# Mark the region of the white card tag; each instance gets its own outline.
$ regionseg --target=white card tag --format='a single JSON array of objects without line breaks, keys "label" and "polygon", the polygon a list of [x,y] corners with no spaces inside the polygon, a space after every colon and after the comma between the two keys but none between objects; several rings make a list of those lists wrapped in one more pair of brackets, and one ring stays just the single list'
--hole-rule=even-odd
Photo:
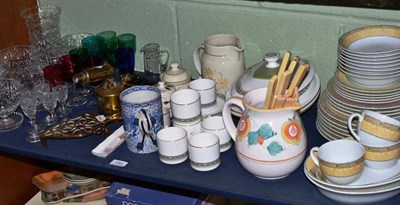
[{"label": "white card tag", "polygon": [[104,115],[103,115],[97,115],[96,118],[98,120],[101,122],[102,122],[107,119],[106,118]]},{"label": "white card tag", "polygon": [[128,163],[128,162],[120,160],[114,159],[114,160],[110,162],[110,166],[111,165],[119,167],[125,167]]}]

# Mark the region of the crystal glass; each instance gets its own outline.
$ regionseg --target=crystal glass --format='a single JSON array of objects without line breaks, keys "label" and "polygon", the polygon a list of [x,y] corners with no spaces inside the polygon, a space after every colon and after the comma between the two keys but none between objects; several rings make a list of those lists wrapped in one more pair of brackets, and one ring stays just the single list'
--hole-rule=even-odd
[{"label": "crystal glass", "polygon": [[[77,54],[68,54],[61,57],[60,56],[61,65],[62,63],[64,69],[63,72],[63,78],[65,82],[72,82],[72,76],[78,73],[82,70],[82,62],[80,56]],[[81,95],[76,95],[76,84],[74,83],[68,83],[70,86],[72,92],[71,93],[73,97],[72,98],[67,104],[69,106],[79,106],[84,104],[87,102],[87,98],[85,96]]]},{"label": "crystal glass", "polygon": [[45,62],[35,61],[33,62],[32,62],[27,65],[23,65],[19,66],[14,69],[13,70],[10,75],[15,79],[19,81],[22,84],[23,90],[33,90],[34,87],[37,82],[42,80],[44,75],[43,74],[43,68],[47,65]]},{"label": "crystal glass", "polygon": [[23,96],[20,103],[20,106],[24,114],[28,119],[31,126],[32,127],[29,127],[27,131],[29,134],[26,138],[27,141],[33,143],[40,141],[39,137],[39,133],[43,131],[45,127],[40,127],[40,126],[36,124],[36,114],[37,108],[36,104],[38,98],[36,94],[29,91],[25,91],[24,93],[23,91]]},{"label": "crystal glass", "polygon": [[17,45],[15,46],[11,46],[0,50],[0,65],[1,69],[5,71],[7,75],[8,74],[13,71],[16,67],[25,66],[29,65],[29,64],[33,59],[33,49],[31,46],[25,45]]},{"label": "crystal glass", "polygon": [[65,117],[71,112],[71,108],[68,108],[66,105],[68,97],[68,93],[70,85],[67,83],[63,82],[56,85],[55,89],[58,95],[59,107],[58,112],[60,116],[61,117]]},{"label": "crystal glass", "polygon": [[57,6],[51,5],[41,5],[24,9],[20,14],[24,20],[28,30],[28,33],[31,44],[37,53],[44,53],[44,60],[48,61],[49,59],[53,59],[59,55],[58,53],[62,45],[61,40],[60,24],[61,8]]},{"label": "crystal glass", "polygon": [[14,129],[20,126],[23,120],[23,116],[19,113],[15,112],[19,105],[21,96],[20,91],[22,86],[16,79],[10,78],[0,78],[0,132],[9,131]]},{"label": "crystal glass", "polygon": [[45,119],[46,125],[49,126],[54,125],[57,121],[57,116],[55,112],[55,110],[57,106],[58,96],[57,92],[53,89],[52,90],[49,84],[45,82],[40,82],[42,83],[37,84],[35,88],[35,92],[38,96],[43,105],[43,106],[49,113],[49,114]]},{"label": "crystal glass", "polygon": [[75,33],[73,34],[68,34],[61,37],[61,42],[63,45],[64,46],[69,49],[69,51],[75,48],[83,47],[82,46],[82,40],[86,37],[90,36],[94,36],[94,34],[88,33]]}]

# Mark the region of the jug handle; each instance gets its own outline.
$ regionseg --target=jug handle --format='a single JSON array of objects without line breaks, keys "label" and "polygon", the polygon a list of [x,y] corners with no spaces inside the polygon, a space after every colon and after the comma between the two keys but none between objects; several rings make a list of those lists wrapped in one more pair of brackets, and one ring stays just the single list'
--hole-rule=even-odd
[{"label": "jug handle", "polygon": [[241,108],[241,109],[244,113],[244,107],[242,103],[242,100],[244,99],[237,97],[233,97],[226,101],[223,107],[222,112],[223,121],[229,134],[233,140],[234,142],[236,139],[237,128],[235,125],[232,118],[231,111],[231,106],[234,105],[235,105]]},{"label": "jug handle", "polygon": [[161,50],[160,52],[162,56],[164,52],[167,56],[166,59],[164,63],[162,63],[162,68],[163,68],[162,72],[163,72],[167,69],[169,58],[169,52],[166,50]]},{"label": "jug handle", "polygon": [[202,74],[201,69],[200,54],[200,50],[203,49],[204,51],[204,45],[202,44],[198,46],[195,50],[193,55],[194,63],[195,67],[200,75],[201,76]]}]

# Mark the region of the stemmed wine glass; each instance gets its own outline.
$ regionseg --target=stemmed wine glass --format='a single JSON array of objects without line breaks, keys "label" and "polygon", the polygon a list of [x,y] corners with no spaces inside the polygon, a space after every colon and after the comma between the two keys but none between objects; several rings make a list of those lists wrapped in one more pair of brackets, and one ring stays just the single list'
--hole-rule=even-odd
[{"label": "stemmed wine glass", "polygon": [[37,95],[36,95],[30,91],[25,91],[24,93],[23,91],[23,96],[20,103],[20,106],[22,110],[25,115],[29,120],[30,128],[26,131],[30,134],[25,139],[29,142],[34,143],[39,141],[39,133],[43,131],[43,129],[39,130],[38,131],[39,126],[36,123],[37,100],[38,99]]},{"label": "stemmed wine glass", "polygon": [[57,121],[57,116],[55,112],[56,106],[57,106],[58,96],[57,92],[52,89],[48,83],[44,82],[41,82],[35,86],[35,89],[38,96],[43,105],[43,106],[49,113],[49,114],[45,119],[46,125],[49,126],[54,125]]},{"label": "stemmed wine glass", "polygon": [[83,63],[81,58],[80,55],[73,53],[69,53],[71,54],[64,55],[60,57],[60,60],[64,67],[63,78],[66,82],[70,82],[74,84],[72,84],[71,89],[72,99],[66,104],[69,106],[79,106],[84,104],[87,102],[87,98],[84,96],[79,94],[78,96],[76,93],[77,87],[76,83],[73,83],[72,79],[72,76],[77,73],[81,71]]},{"label": "stemmed wine glass", "polygon": [[8,78],[0,78],[0,132],[10,131],[20,126],[23,120],[23,116],[19,113],[15,112],[18,107],[20,103],[21,93],[20,95],[21,84],[16,80],[12,78]]},{"label": "stemmed wine glass", "polygon": [[56,89],[57,95],[58,93],[59,107],[58,112],[60,115],[60,117],[65,117],[71,112],[71,108],[68,108],[66,105],[68,97],[69,84],[65,82],[64,82],[57,84],[54,89]]}]

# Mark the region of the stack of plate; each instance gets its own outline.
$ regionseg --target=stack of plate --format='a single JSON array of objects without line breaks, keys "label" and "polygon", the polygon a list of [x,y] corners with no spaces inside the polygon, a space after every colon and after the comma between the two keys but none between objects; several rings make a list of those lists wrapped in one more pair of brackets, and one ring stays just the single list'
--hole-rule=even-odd
[{"label": "stack of plate", "polygon": [[394,196],[400,193],[400,159],[395,166],[389,169],[381,170],[375,170],[368,167],[365,167],[359,179],[347,185],[339,185],[331,183],[324,178],[318,167],[314,163],[310,156],[308,157],[304,164],[304,172],[306,176],[317,188],[324,196],[339,202],[347,204],[366,204],[379,202]]},{"label": "stack of plate", "polygon": [[346,33],[339,38],[338,49],[338,62],[337,60],[338,69],[344,73],[352,83],[365,87],[386,87],[400,83],[400,27],[396,26],[369,26],[356,29]]},{"label": "stack of plate", "polygon": [[[339,39],[338,54],[338,68],[334,76],[328,83],[325,91],[323,91],[318,103],[317,128],[324,138],[331,140],[342,139],[351,136],[347,126],[347,120],[351,113],[361,113],[362,110],[371,110],[392,117],[396,119],[400,119],[400,27],[390,26],[370,26],[356,29],[345,34]],[[345,60],[351,63],[351,67],[344,65]],[[355,77],[354,73],[360,74]]]},{"label": "stack of plate", "polygon": [[64,180],[72,184],[84,184],[95,181],[97,179],[95,178],[91,178],[83,176],[70,173],[63,172],[62,176]]}]

